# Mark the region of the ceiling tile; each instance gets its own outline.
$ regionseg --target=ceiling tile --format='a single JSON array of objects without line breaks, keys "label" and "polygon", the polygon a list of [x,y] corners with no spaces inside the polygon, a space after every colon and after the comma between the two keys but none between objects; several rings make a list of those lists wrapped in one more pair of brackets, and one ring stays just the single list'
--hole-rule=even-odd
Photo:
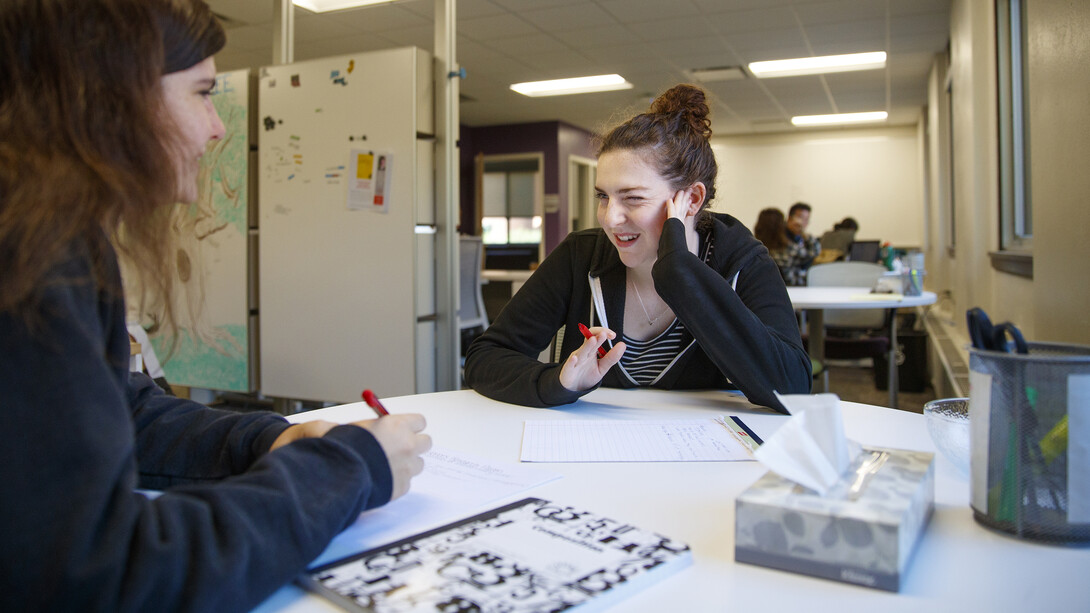
[{"label": "ceiling tile", "polygon": [[597,0],[599,5],[623,23],[633,23],[653,21],[660,21],[682,17],[698,17],[700,13],[696,5],[684,0],[676,0],[664,2],[659,0]]},{"label": "ceiling tile", "polygon": [[[687,78],[683,70],[764,60],[873,50],[876,45],[890,53],[887,70],[826,76],[824,83],[817,77],[736,81],[704,85],[713,95],[713,130],[756,132],[792,129],[784,123],[789,114],[821,112],[889,102],[891,117],[913,122],[927,101],[927,80],[935,55],[945,49],[949,35],[950,0],[569,0],[458,0],[458,61],[468,70],[461,91],[477,100],[461,104],[462,121],[469,125],[558,120],[586,128],[604,122],[620,107],[647,108],[648,98]],[[295,57],[300,60],[408,45],[430,50],[434,44],[434,0],[402,0],[393,4],[322,14],[295,9]],[[216,58],[221,71],[271,64],[272,3],[264,0],[208,0],[214,11],[230,19],[227,46]],[[634,84],[633,90],[591,95],[558,97],[547,101],[526,99],[507,89],[512,82],[569,76],[617,72]]]},{"label": "ceiling tile", "polygon": [[498,15],[476,18],[464,19],[458,19],[457,29],[459,33],[475,40],[482,41],[516,37],[520,37],[527,34],[538,34],[540,30],[528,22],[513,14],[507,13]]},{"label": "ceiling tile", "polygon": [[837,0],[801,5],[794,8],[795,12],[804,26],[808,27],[812,25],[835,23],[847,23],[878,20],[884,23],[886,18],[886,9],[888,2],[877,2],[873,0]]},{"label": "ceiling tile", "polygon": [[797,29],[798,21],[790,7],[772,7],[755,10],[733,11],[712,14],[707,17],[706,21],[718,31],[727,34],[772,30],[780,30]]},{"label": "ceiling tile", "polygon": [[581,27],[604,25],[613,25],[617,23],[614,18],[596,5],[587,3],[581,3],[533,10],[522,10],[518,12],[519,16],[544,31],[557,31],[569,28],[576,24]]},{"label": "ceiling tile", "polygon": [[542,33],[530,33],[516,38],[495,39],[488,41],[489,46],[501,53],[515,57],[525,56],[545,52],[554,52],[568,49],[561,41],[550,35]]},{"label": "ceiling tile", "polygon": [[372,32],[421,26],[433,27],[433,20],[431,16],[425,17],[413,12],[398,4],[384,4],[330,13],[324,16],[335,21],[340,25],[359,31]]}]

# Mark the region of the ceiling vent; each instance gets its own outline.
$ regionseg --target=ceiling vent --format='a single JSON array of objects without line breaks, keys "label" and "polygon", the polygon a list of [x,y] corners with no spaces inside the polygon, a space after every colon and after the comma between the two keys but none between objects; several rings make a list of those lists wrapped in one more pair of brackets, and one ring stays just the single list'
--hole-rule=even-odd
[{"label": "ceiling vent", "polygon": [[724,66],[722,67],[716,67],[684,70],[685,74],[692,80],[703,83],[737,80],[748,78],[742,67],[738,66]]}]

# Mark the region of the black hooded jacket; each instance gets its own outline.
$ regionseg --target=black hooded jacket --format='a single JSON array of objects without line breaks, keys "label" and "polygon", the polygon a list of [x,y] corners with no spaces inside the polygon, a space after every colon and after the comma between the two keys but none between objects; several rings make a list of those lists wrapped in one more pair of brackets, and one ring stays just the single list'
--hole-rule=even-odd
[{"label": "black hooded jacket", "polygon": [[[668,389],[740,389],[751,402],[784,412],[773,393],[809,393],[811,385],[810,359],[803,348],[797,322],[779,271],[766,249],[739,221],[725,214],[709,213],[709,219],[697,226],[702,254],[710,238],[713,246],[708,264],[687,249],[683,224],[677,219],[666,220],[652,274],[657,292],[684,324],[683,352],[652,387]],[[546,407],[570,403],[592,390],[573,392],[560,385],[559,375],[563,361],[584,342],[577,324],[606,326],[622,337],[626,290],[626,268],[601,228],[572,233],[549,255],[486,331],[468,347],[464,375],[468,386],[493,399],[522,405]],[[607,387],[629,388],[637,386],[617,363],[600,382]],[[559,362],[543,363],[536,359],[557,337]]]}]

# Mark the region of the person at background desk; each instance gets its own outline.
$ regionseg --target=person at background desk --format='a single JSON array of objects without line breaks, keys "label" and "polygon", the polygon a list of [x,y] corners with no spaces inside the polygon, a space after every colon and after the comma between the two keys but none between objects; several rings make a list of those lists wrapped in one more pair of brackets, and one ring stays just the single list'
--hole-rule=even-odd
[{"label": "person at background desk", "polygon": [[[212,57],[224,44],[224,31],[200,0],[5,0],[0,5],[0,323],[0,404],[9,436],[0,449],[0,546],[4,569],[0,583],[0,611],[133,610],[248,611],[302,571],[361,512],[405,493],[430,444],[421,415],[403,415],[339,426],[326,422],[291,425],[277,414],[218,411],[164,394],[146,374],[129,372],[129,343],[117,253],[130,257],[146,284],[160,288],[162,304],[171,305],[170,206],[197,200],[199,161],[207,143],[225,134],[210,97],[217,78]],[[135,488],[164,490],[152,499]],[[169,307],[161,323],[171,323]]]},{"label": "person at background desk", "polygon": [[753,231],[754,237],[764,244],[774,261],[784,253],[788,247],[788,242],[786,234],[786,221],[783,212],[776,208],[766,208],[760,212]]},{"label": "person at background desk", "polygon": [[797,202],[789,208],[786,224],[785,234],[788,244],[786,249],[773,255],[779,268],[785,284],[789,286],[807,286],[807,273],[814,260],[821,253],[821,244],[814,236],[805,233],[810,218],[811,206],[802,202]]},{"label": "person at background desk", "polygon": [[849,216],[834,225],[833,229],[826,232],[820,237],[821,253],[820,257],[815,259],[815,263],[829,262],[844,258],[850,247],[858,230],[858,222],[853,218]]},{"label": "person at background desk", "polygon": [[[572,402],[600,385],[625,388],[647,386],[668,389],[740,389],[751,402],[783,410],[773,393],[808,393],[811,384],[810,365],[787,292],[767,251],[737,219],[707,210],[715,194],[717,167],[709,142],[711,131],[704,91],[691,85],[678,85],[656,99],[649,110],[614,128],[600,140],[596,185],[598,228],[571,233],[543,262],[485,332],[467,350],[464,378],[470,387],[493,399],[530,406],[554,406]],[[541,363],[536,358],[556,336],[561,345],[560,363]],[[590,325],[591,336],[585,339],[578,329],[582,321]],[[596,354],[600,346],[609,351],[599,359]]]}]

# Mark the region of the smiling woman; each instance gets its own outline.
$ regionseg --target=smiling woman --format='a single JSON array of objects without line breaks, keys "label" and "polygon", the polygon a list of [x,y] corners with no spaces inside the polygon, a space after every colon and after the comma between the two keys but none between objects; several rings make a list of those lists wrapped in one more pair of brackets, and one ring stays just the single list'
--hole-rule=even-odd
[{"label": "smiling woman", "polygon": [[[678,85],[656,99],[650,110],[619,125],[600,139],[596,187],[597,217],[601,228],[573,232],[550,254],[485,332],[467,349],[465,381],[477,391],[498,400],[533,406],[553,406],[572,402],[598,386],[739,389],[754,403],[784,410],[773,394],[810,391],[810,363],[802,345],[793,311],[777,268],[762,245],[735,218],[706,210],[715,193],[716,163],[708,141],[711,131],[704,91],[689,85]],[[558,363],[540,363],[536,358],[554,338],[561,345]],[[589,338],[578,332],[582,323],[591,324]],[[598,348],[609,349],[600,359]]]},{"label": "smiling woman", "polygon": [[174,136],[173,152],[177,182],[177,202],[190,203],[197,201],[197,177],[199,173],[201,159],[208,141],[222,139],[226,130],[210,100],[215,83],[216,72],[213,58],[208,57],[191,67],[167,74],[162,79],[164,105],[173,126]]}]

